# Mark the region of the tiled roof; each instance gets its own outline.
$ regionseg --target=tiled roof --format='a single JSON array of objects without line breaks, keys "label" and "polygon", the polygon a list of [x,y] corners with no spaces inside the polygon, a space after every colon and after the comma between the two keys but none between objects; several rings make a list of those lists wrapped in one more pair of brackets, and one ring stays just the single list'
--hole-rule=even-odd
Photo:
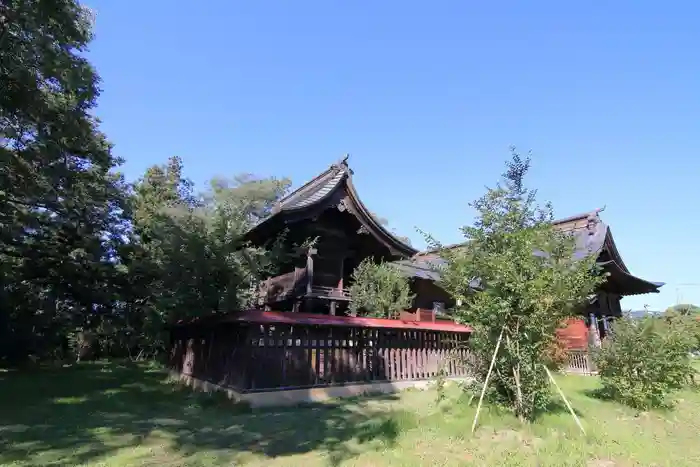
[{"label": "tiled roof", "polygon": [[[619,276],[623,276],[626,282],[637,284],[642,290],[655,291],[665,283],[647,281],[632,275],[627,269],[616,250],[609,227],[600,219],[599,210],[555,221],[554,225],[562,231],[574,233],[576,245],[574,253],[574,259],[582,259],[592,254],[599,254],[608,243],[609,249],[612,249],[613,261],[607,263],[612,263]],[[429,250],[417,254],[409,260],[399,261],[395,263],[407,276],[438,281],[440,281],[439,268],[447,263],[441,259],[435,250]],[[445,247],[450,249],[465,245],[462,243]],[[475,289],[479,287],[479,281],[477,277],[473,281]]]},{"label": "tiled roof", "polygon": [[403,257],[410,257],[418,253],[415,249],[382,226],[367,209],[359,198],[352,184],[352,172],[347,163],[348,155],[333,165],[313,179],[280,200],[273,208],[270,216],[263,220],[250,231],[248,235],[267,224],[277,215],[297,210],[303,210],[323,202],[329,197],[337,193],[337,189],[344,187],[347,196],[341,200],[342,204],[348,202],[354,207],[353,211],[364,225],[368,229],[393,251],[396,256]]},{"label": "tiled roof", "polygon": [[446,261],[436,256],[430,258],[422,257],[397,261],[392,263],[406,276],[436,281],[440,281],[439,268],[447,265]]},{"label": "tiled roof", "polygon": [[335,164],[318,176],[281,200],[276,208],[277,211],[282,210],[288,210],[306,207],[322,200],[332,192],[345,178],[349,176],[352,172],[346,164],[346,158],[339,163]]}]

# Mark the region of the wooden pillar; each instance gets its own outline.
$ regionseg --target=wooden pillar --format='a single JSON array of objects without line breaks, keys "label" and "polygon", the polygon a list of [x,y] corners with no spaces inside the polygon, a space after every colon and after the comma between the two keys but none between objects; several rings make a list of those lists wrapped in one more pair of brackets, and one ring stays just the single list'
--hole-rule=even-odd
[{"label": "wooden pillar", "polygon": [[310,247],[307,254],[307,264],[306,266],[307,280],[306,292],[308,296],[312,293],[313,275],[313,255],[317,253],[317,249]]},{"label": "wooden pillar", "polygon": [[589,345],[592,347],[598,348],[601,346],[601,342],[600,335],[597,318],[597,314],[591,312],[589,316],[590,321],[589,332]]},{"label": "wooden pillar", "polygon": [[331,300],[330,305],[330,315],[334,316],[336,315],[336,311],[337,303],[335,300]]},{"label": "wooden pillar", "polygon": [[610,323],[611,317],[609,316],[604,316],[602,317],[603,321],[603,326],[604,338],[607,338],[606,339],[610,337],[610,329],[611,331]]},{"label": "wooden pillar", "polygon": [[344,265],[345,257],[341,255],[340,259],[340,263],[339,268],[340,272],[339,279],[337,287],[340,294],[342,296],[343,289],[344,285]]}]

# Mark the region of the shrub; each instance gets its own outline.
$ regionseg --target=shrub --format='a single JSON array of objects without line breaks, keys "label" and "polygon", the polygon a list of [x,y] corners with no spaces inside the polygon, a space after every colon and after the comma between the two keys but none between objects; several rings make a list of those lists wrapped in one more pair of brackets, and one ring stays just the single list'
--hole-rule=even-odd
[{"label": "shrub", "polygon": [[603,387],[602,392],[605,396],[641,410],[670,407],[674,404],[672,395],[692,381],[695,371],[691,363],[689,353],[693,345],[694,336],[690,331],[688,318],[677,315],[669,315],[661,318],[655,317],[646,317],[640,320],[635,320],[627,317],[616,320],[612,326],[611,338],[606,340],[594,356]]},{"label": "shrub", "polygon": [[350,305],[350,310],[353,315],[381,318],[397,318],[401,311],[411,307],[414,297],[410,290],[410,285],[408,280],[399,269],[388,263],[374,263],[369,258],[361,262],[353,272],[353,283],[350,288],[350,292],[353,299]]},{"label": "shrub", "polygon": [[557,337],[556,337],[545,347],[544,356],[546,366],[553,370],[560,370],[568,361],[568,350],[566,342]]}]

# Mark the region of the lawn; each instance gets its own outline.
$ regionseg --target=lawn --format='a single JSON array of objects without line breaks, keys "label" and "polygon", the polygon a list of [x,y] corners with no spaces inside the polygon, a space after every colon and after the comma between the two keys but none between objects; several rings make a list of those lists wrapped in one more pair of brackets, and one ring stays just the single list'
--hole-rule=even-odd
[{"label": "lawn", "polygon": [[93,363],[70,367],[19,372],[0,370],[0,464],[22,466],[55,465],[128,466],[202,466],[229,465],[314,467],[331,465],[378,466],[487,465],[591,466],[670,465],[674,467],[700,465],[700,393],[682,393],[678,408],[672,413],[639,413],[594,398],[591,394],[597,383],[594,377],[559,377],[561,384],[581,418],[588,433],[584,438],[565,409],[558,407],[531,426],[524,427],[509,416],[487,408],[475,436],[469,433],[474,411],[454,387],[443,403],[436,407],[434,391],[409,391],[398,395],[353,400],[281,410],[250,411],[217,398],[192,393],[169,383],[163,370],[145,366]]}]

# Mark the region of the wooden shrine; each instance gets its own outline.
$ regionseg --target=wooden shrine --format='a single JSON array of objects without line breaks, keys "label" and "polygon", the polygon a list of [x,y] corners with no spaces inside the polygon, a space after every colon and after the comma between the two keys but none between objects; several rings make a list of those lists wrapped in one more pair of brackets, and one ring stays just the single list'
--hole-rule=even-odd
[{"label": "wooden shrine", "polygon": [[404,261],[398,267],[409,277],[416,296],[414,311],[419,308],[439,310],[450,304],[450,296],[434,283],[438,276],[432,269],[411,264],[410,260],[419,252],[392,234],[373,216],[360,199],[352,182],[353,172],[348,166],[346,157],[280,201],[270,216],[247,234],[246,239],[257,245],[267,245],[282,239],[287,258],[276,274],[260,282],[256,291],[255,302],[258,307],[266,310],[320,313],[333,315],[346,314],[351,297],[349,291],[354,269],[366,258],[389,262]]}]

